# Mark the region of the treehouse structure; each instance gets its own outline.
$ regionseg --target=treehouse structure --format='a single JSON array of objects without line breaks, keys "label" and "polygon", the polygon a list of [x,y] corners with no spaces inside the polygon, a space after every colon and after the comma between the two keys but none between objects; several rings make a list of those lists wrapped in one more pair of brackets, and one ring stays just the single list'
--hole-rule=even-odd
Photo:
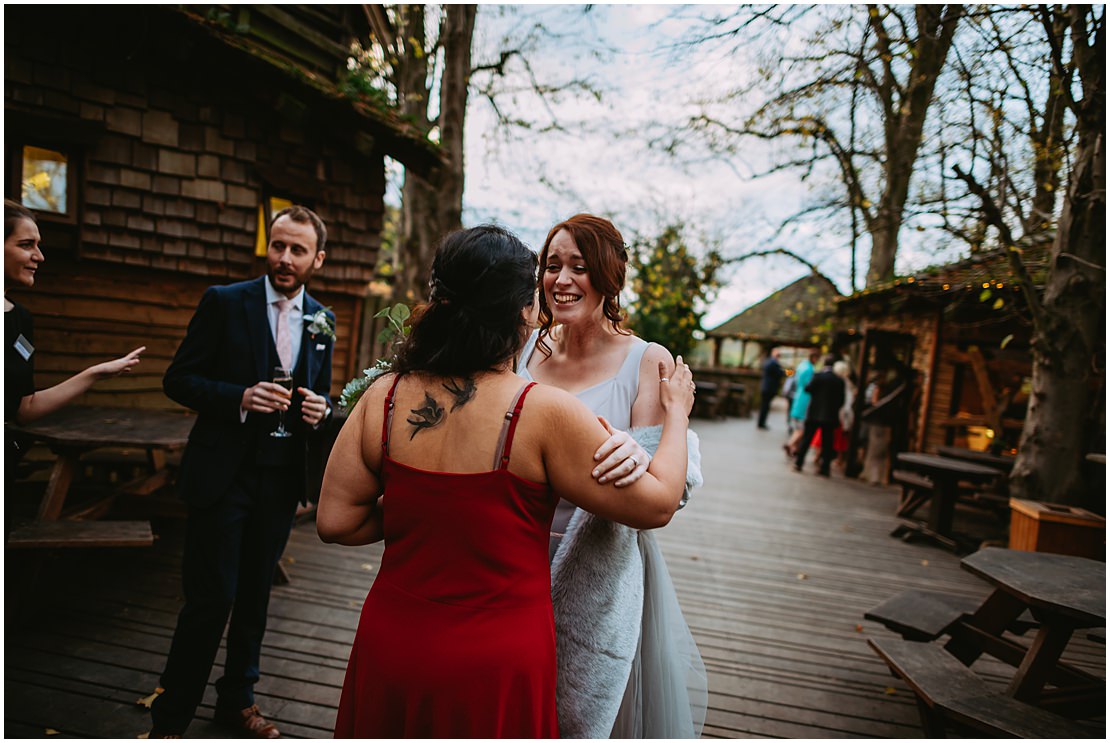
[{"label": "treehouse structure", "polygon": [[328,226],[327,260],[311,282],[311,292],[338,315],[333,394],[372,359],[374,298],[370,292],[381,243],[386,154],[433,181],[441,163],[438,148],[399,118],[381,97],[352,81],[347,66],[352,41],[370,36],[363,6],[87,6],[6,6],[5,11],[5,142],[8,165],[4,194],[36,211],[46,258],[33,290],[12,290],[11,297],[28,307],[36,319],[37,385],[47,387],[97,361],[114,358],[141,344],[149,347],[136,373],[95,386],[82,403],[143,407],[173,407],[161,391],[161,378],[206,287],[262,275],[270,215],[292,202],[317,210]]}]

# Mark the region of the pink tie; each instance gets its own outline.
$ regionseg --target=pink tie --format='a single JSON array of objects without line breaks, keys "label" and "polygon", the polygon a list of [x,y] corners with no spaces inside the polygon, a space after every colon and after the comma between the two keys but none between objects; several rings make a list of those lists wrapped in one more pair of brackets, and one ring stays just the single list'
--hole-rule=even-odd
[{"label": "pink tie", "polygon": [[276,329],[276,345],[279,358],[283,367],[288,370],[292,370],[292,343],[289,322],[289,316],[294,303],[289,299],[280,299],[276,301],[279,312]]}]

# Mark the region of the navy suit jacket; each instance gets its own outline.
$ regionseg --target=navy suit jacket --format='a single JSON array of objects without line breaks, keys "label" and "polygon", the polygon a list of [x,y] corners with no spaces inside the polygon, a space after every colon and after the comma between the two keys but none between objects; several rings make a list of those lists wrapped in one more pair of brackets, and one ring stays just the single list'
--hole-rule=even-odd
[{"label": "navy suit jacket", "polygon": [[[199,413],[183,456],[179,486],[181,497],[192,505],[203,507],[217,502],[227,491],[252,448],[260,425],[276,425],[273,414],[248,413],[246,422],[241,422],[240,407],[244,390],[258,382],[270,380],[276,351],[267,315],[264,277],[224,286],[210,286],[202,296],[184,338],[164,376],[163,389],[171,399]],[[325,335],[311,336],[305,329],[297,365],[296,382],[329,399],[332,373],[333,341]],[[294,403],[286,413],[286,426],[293,434],[298,454],[295,460],[306,500],[308,482],[319,482],[314,473],[308,473],[309,448],[317,439],[312,428],[302,421],[296,393]],[[324,308],[305,291],[303,311],[305,318]]]},{"label": "navy suit jacket", "polygon": [[825,368],[814,376],[805,389],[812,396],[807,411],[806,420],[835,424],[839,422],[839,412],[844,403],[846,393],[844,380],[829,368]]}]

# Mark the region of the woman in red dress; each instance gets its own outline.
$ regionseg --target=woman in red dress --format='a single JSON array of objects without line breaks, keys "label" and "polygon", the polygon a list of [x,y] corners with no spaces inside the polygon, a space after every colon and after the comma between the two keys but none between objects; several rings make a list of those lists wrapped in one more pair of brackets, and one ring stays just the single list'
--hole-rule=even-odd
[{"label": "woman in red dress", "polygon": [[317,517],[318,532],[325,541],[357,546],[385,539],[383,560],[362,612],[339,706],[335,737],[558,737],[555,704],[555,646],[547,542],[555,505],[562,496],[584,509],[636,528],[656,528],[669,522],[684,490],[687,418],[693,401],[693,384],[686,364],[660,364],[660,397],[666,412],[662,441],[645,478],[620,490],[593,478],[594,453],[610,435],[584,404],[562,390],[521,381],[512,366],[535,320],[536,256],[514,236],[499,228],[484,225],[446,236],[433,262],[431,300],[418,313],[393,369],[368,388],[342,429],[328,462]]}]

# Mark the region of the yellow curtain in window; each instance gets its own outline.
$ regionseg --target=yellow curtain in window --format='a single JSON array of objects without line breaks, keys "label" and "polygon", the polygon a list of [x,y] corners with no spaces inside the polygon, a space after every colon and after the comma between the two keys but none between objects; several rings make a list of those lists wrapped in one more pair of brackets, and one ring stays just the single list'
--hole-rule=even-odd
[{"label": "yellow curtain in window", "polygon": [[265,257],[268,247],[268,225],[273,215],[294,204],[291,200],[279,197],[270,197],[268,201],[268,211],[266,202],[258,205],[258,222],[255,255],[259,257]]}]

